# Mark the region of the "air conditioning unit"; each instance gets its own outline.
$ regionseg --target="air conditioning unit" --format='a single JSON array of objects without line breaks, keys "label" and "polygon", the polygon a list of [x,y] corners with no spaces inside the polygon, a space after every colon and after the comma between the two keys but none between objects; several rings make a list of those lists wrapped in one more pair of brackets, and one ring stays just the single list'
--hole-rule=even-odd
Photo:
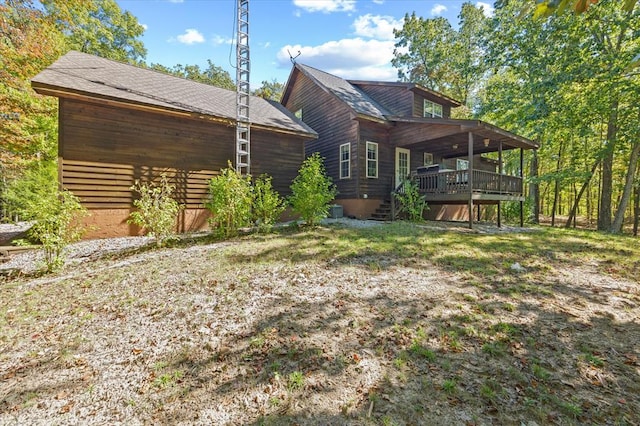
[{"label": "air conditioning unit", "polygon": [[343,217],[343,207],[340,205],[333,205],[329,207],[328,217],[334,219]]}]

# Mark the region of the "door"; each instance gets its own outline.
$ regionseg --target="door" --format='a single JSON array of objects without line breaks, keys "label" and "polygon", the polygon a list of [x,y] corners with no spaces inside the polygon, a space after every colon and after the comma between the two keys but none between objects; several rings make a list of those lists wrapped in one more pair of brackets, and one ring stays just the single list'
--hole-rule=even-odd
[{"label": "door", "polygon": [[400,148],[396,148],[395,153],[395,187],[397,187],[403,180],[409,176],[410,172],[410,152],[408,149]]}]

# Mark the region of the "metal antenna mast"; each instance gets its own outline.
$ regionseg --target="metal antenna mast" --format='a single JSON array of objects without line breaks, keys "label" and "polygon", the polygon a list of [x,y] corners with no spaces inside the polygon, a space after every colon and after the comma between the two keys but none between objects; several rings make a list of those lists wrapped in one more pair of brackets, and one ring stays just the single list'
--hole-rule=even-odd
[{"label": "metal antenna mast", "polygon": [[237,124],[236,129],[236,171],[241,174],[243,173],[250,174],[250,124],[249,120],[250,78],[249,26],[249,0],[237,0],[237,22],[236,71],[236,90],[237,94],[236,103],[237,108],[236,115]]}]

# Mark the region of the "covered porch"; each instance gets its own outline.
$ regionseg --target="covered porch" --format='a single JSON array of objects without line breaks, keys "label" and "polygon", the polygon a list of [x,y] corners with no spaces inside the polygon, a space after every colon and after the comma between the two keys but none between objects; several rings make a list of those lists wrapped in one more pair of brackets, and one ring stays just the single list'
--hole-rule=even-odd
[{"label": "covered porch", "polygon": [[[538,149],[537,144],[529,140],[479,120],[461,120],[451,119],[414,118],[395,121],[396,125],[392,133],[398,150],[420,150],[433,153],[434,157],[446,160],[465,158],[466,168],[451,169],[440,164],[418,167],[408,170],[410,177],[416,182],[421,193],[425,195],[427,203],[467,205],[468,211],[469,227],[473,229],[474,207],[485,204],[497,204],[497,225],[501,226],[500,204],[504,201],[515,201],[520,203],[520,221],[522,227],[524,220],[523,214],[524,190],[523,176],[524,160],[524,149]],[[503,151],[519,149],[519,167],[516,176],[504,173]],[[492,152],[497,153],[496,171],[479,169],[475,163],[481,154]]]}]

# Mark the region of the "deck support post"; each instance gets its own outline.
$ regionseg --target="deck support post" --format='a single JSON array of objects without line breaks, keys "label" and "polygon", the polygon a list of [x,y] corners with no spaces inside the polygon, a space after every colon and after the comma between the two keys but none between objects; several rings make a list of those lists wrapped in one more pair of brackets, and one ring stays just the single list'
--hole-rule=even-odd
[{"label": "deck support post", "polygon": [[[520,192],[521,196],[524,196],[524,190],[523,171],[524,163],[523,152],[524,152],[523,148],[520,148],[520,169],[519,173],[521,181],[521,185]],[[520,227],[524,227],[524,201],[520,201]]]},{"label": "deck support post", "polygon": [[473,146],[474,140],[472,132],[468,132],[468,160],[467,181],[469,198],[468,203],[469,229],[473,229],[473,172],[474,166],[473,157],[474,153]]},{"label": "deck support post", "polygon": [[497,225],[500,229],[501,225],[501,201],[498,201],[497,204]]},{"label": "deck support post", "polygon": [[[498,180],[499,194],[503,194],[504,192],[502,176],[504,172],[503,155],[503,145],[501,139],[499,142],[498,158],[499,156],[499,173]],[[502,202],[498,201],[497,216],[497,225],[500,229],[501,225],[501,203]]]}]

